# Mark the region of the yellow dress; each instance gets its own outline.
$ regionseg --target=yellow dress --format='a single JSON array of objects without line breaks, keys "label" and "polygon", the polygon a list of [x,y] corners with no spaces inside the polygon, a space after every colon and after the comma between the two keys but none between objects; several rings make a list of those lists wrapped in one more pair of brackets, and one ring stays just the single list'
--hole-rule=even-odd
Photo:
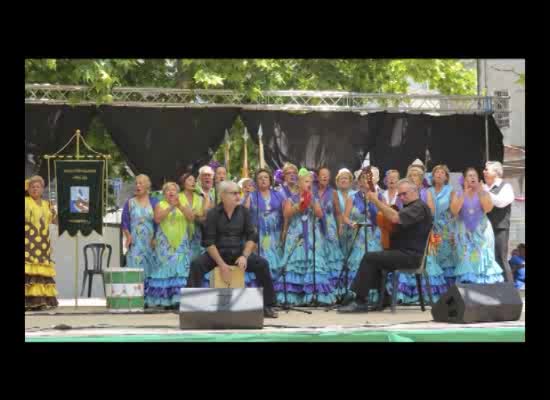
[{"label": "yellow dress", "polygon": [[49,235],[49,226],[53,218],[48,201],[42,200],[40,206],[30,197],[25,197],[25,308],[28,309],[47,307],[54,307],[58,305],[57,297],[57,292],[54,279],[55,273],[54,263],[51,260],[51,251]]}]

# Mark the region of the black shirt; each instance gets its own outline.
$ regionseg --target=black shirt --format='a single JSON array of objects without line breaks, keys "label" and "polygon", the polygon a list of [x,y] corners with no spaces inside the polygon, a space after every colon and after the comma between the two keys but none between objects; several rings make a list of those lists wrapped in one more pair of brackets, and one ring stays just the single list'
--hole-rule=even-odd
[{"label": "black shirt", "polygon": [[390,238],[391,245],[391,249],[398,250],[402,250],[410,254],[419,255],[423,255],[430,230],[433,222],[433,218],[430,209],[422,200],[418,199],[404,206],[399,212],[400,223],[396,227]]},{"label": "black shirt", "polygon": [[252,241],[257,243],[258,237],[256,228],[252,225],[249,210],[240,205],[236,206],[230,220],[225,212],[223,204],[220,204],[208,211],[205,223],[205,235],[203,236],[202,245],[207,248],[212,245],[216,246],[222,258],[227,259],[237,257],[241,255],[246,241]]}]

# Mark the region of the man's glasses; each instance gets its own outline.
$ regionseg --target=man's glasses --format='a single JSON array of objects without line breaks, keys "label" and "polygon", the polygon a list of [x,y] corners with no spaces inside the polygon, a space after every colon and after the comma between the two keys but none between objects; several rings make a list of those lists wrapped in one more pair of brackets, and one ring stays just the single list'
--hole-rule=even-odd
[{"label": "man's glasses", "polygon": [[408,191],[404,191],[406,192],[401,192],[396,195],[399,197],[407,195]]},{"label": "man's glasses", "polygon": [[226,192],[227,194],[234,195],[240,195],[240,192],[239,191],[235,191],[233,192]]}]

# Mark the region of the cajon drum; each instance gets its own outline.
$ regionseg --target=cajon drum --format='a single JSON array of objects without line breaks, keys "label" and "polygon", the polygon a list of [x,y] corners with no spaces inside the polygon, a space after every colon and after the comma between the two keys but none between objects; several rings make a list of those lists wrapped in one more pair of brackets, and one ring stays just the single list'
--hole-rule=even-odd
[{"label": "cajon drum", "polygon": [[212,271],[210,275],[210,288],[245,288],[245,281],[244,272],[237,266],[230,266],[231,274],[231,282],[229,286],[223,281],[219,267],[215,267]]},{"label": "cajon drum", "polygon": [[128,268],[111,268],[103,270],[107,307],[109,311],[113,313],[140,312],[144,312],[144,273],[143,269],[135,268]]}]

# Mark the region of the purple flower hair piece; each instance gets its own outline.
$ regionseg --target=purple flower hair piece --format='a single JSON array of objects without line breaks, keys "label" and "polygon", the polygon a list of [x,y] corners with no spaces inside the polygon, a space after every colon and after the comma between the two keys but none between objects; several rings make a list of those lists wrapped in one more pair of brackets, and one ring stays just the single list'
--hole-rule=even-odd
[{"label": "purple flower hair piece", "polygon": [[313,183],[318,183],[318,177],[315,171],[311,171],[312,179]]},{"label": "purple flower hair piece", "polygon": [[458,178],[458,182],[462,188],[464,185],[464,176],[462,175]]},{"label": "purple flower hair piece", "polygon": [[276,184],[282,184],[283,182],[283,170],[281,169],[277,169],[274,174],[274,179]]},{"label": "purple flower hair piece", "polygon": [[218,161],[214,160],[212,160],[208,165],[215,171],[217,168],[221,166],[221,165]]}]

